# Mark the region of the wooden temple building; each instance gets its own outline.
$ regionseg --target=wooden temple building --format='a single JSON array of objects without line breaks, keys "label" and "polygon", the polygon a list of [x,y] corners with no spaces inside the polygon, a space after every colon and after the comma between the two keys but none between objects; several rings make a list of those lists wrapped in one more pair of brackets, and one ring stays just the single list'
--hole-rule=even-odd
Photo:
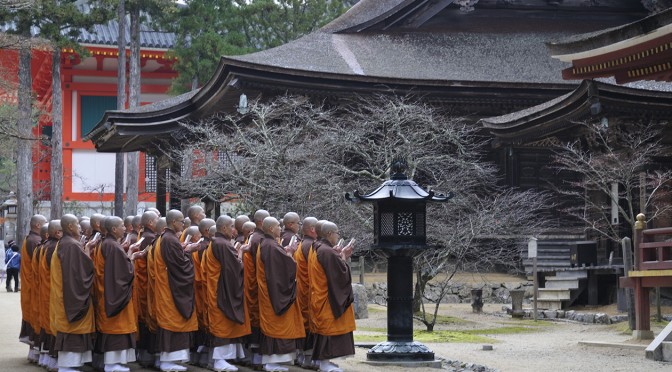
[{"label": "wooden temple building", "polygon": [[[576,63],[593,63],[595,56],[573,50],[570,44],[581,35],[602,35],[603,30],[618,30],[648,16],[648,9],[638,0],[611,0],[596,2],[577,0],[554,1],[530,0],[511,2],[492,0],[469,1],[415,0],[361,0],[346,13],[321,29],[292,42],[269,50],[241,56],[223,57],[214,77],[198,90],[134,110],[108,111],[85,139],[92,141],[99,152],[142,151],[156,159],[156,173],[146,177],[156,177],[157,209],[164,211],[170,206],[179,208],[179,196],[166,193],[167,171],[180,171],[180,164],[172,164],[164,155],[165,149],[179,145],[181,120],[197,120],[216,113],[236,110],[241,96],[265,99],[289,93],[315,97],[334,105],[354,94],[416,94],[425,101],[469,118],[492,136],[491,159],[497,163],[507,185],[524,188],[536,188],[561,181],[560,176],[548,168],[552,147],[560,140],[577,136],[571,122],[597,115],[614,121],[643,116],[659,118],[672,118],[672,89],[665,83],[634,82],[627,86],[616,86],[613,80],[566,80],[570,77],[584,79],[583,75],[567,75],[565,57],[558,59],[550,55],[577,56]],[[581,226],[569,226],[555,234],[554,240],[570,244],[587,239]],[[551,265],[571,268],[569,248],[562,248],[563,256]],[[605,295],[598,293],[595,280],[587,291],[591,302],[602,302]],[[608,250],[603,246],[592,265],[606,263]],[[604,271],[614,280],[622,271],[622,266]],[[587,41],[587,46],[599,51],[600,45]],[[577,295],[569,294],[559,302],[566,302]],[[601,109],[595,114],[594,104],[599,101]],[[576,73],[586,66],[579,64]],[[574,279],[585,282],[586,276]]]},{"label": "wooden temple building", "polygon": [[[48,215],[51,197],[50,193],[51,135],[51,102],[53,89],[61,89],[62,97],[63,190],[66,208],[82,214],[89,214],[95,211],[111,211],[114,198],[114,173],[115,155],[97,152],[91,142],[83,140],[106,111],[117,107],[117,63],[119,56],[117,45],[118,24],[115,20],[94,26],[90,33],[83,30],[77,42],[88,51],[88,56],[83,57],[71,49],[61,49],[61,87],[52,87],[52,53],[46,46],[32,49],[32,87],[36,107],[43,112],[33,130],[34,136],[44,138],[33,146],[33,191],[39,212]],[[178,75],[173,68],[174,59],[166,53],[175,44],[174,34],[153,30],[142,23],[140,32],[141,56],[141,104],[148,104],[171,97],[168,93],[172,80]],[[3,49],[0,55],[0,71],[7,79],[10,87],[15,87],[18,82],[18,50]],[[143,175],[147,169],[147,158],[140,154],[139,200],[141,205],[154,204],[154,184]],[[0,104],[17,104],[16,88],[0,90]],[[5,32],[14,26],[5,23],[0,28],[0,32]],[[126,40],[130,39],[130,30],[127,21]],[[127,47],[126,59],[131,54]]]}]

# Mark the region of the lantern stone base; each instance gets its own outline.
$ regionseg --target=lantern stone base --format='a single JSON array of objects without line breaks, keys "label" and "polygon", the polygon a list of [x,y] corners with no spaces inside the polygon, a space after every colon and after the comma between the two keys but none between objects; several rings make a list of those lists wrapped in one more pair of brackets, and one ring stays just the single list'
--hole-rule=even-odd
[{"label": "lantern stone base", "polygon": [[431,362],[435,361],[435,357],[433,351],[423,344],[415,341],[406,342],[400,341],[387,341],[378,344],[371,348],[367,354],[367,362],[394,362],[398,364],[400,362]]}]

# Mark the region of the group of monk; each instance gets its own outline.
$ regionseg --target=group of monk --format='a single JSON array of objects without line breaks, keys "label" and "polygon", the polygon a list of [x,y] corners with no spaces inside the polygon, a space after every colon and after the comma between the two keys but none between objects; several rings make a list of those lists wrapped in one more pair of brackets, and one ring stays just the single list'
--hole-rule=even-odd
[{"label": "group of monk", "polygon": [[38,214],[31,218],[30,231],[21,248],[22,320],[20,340],[30,346],[28,360],[51,371],[72,372],[87,364],[106,372],[128,372],[131,361],[163,371],[186,371],[190,363],[216,371],[237,371],[235,364],[252,366],[255,370],[288,371],[287,365],[297,364],[304,368],[330,372],[342,371],[332,360],[354,355],[355,323],[350,271],[347,262],[353,251],[353,241],[344,245],[335,223],[310,217],[301,220],[297,213],[289,212],[279,221],[264,210],[255,211],[251,221],[248,216],[207,218],[202,207],[195,205],[188,209],[186,219],[180,210],[170,210],[163,218],[157,209],[149,209],[141,215],[123,218],[96,214],[88,218],[67,214],[52,222]]}]

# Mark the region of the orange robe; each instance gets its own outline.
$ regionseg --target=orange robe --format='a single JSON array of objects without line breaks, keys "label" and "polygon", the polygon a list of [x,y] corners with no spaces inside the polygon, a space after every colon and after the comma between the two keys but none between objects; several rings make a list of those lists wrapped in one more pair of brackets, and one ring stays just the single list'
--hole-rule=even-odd
[{"label": "orange robe", "polygon": [[[134,339],[137,328],[135,308],[133,304],[132,291],[134,277],[132,264],[130,260],[114,237],[108,236],[101,243],[95,253],[96,257],[94,261],[95,273],[94,288],[96,313],[96,328],[102,335],[127,335],[132,334]],[[103,347],[102,351],[112,351]],[[130,346],[123,349],[133,348]]]},{"label": "orange robe", "polygon": [[[296,265],[291,257],[287,256],[284,250],[275,239],[266,234],[256,256],[256,271],[257,275],[260,323],[261,332],[264,336],[276,339],[300,339],[306,337],[300,310],[295,300],[295,289]],[[290,351],[282,351],[278,354],[283,354]]]},{"label": "orange robe", "polygon": [[199,248],[191,253],[194,267],[194,299],[195,311],[197,316],[199,328],[204,333],[200,334],[201,338],[196,341],[199,343],[205,344],[205,334],[208,328],[206,302],[206,279],[203,270],[202,263],[202,259],[204,252],[210,243],[209,239],[204,238],[204,239],[200,244]]},{"label": "orange robe", "polygon": [[243,264],[238,259],[233,247],[225,236],[218,232],[203,255],[203,266],[206,282],[205,286],[206,290],[207,320],[209,327],[209,332],[213,338],[213,346],[219,346],[238,338],[251,334],[251,326],[244,295],[244,287]]},{"label": "orange robe", "polygon": [[[148,325],[148,302],[147,298],[148,284],[147,256],[137,259],[133,261],[135,276],[133,287],[133,302],[135,306],[135,310],[137,315],[137,321],[145,325]],[[155,238],[155,234],[149,230],[145,230],[142,234],[143,240],[139,248],[140,252],[141,251],[148,247]]]},{"label": "orange robe", "polygon": [[[71,351],[82,352],[82,343],[85,349],[91,350],[93,346],[92,339],[95,328],[93,301],[91,294],[94,280],[94,272],[93,261],[83,252],[80,242],[76,239],[67,235],[60,239],[53,253],[50,268],[50,277],[51,281],[49,309],[51,330],[56,336],[56,343],[55,350],[60,351]],[[63,335],[81,335],[80,341],[74,350],[70,350],[68,342]]]},{"label": "orange robe", "polygon": [[[167,228],[161,238],[161,242],[155,247],[154,258],[154,268],[156,273],[154,291],[156,306],[156,316],[158,331],[166,330],[173,333],[184,333],[196,331],[199,327],[194,309],[193,290],[194,271],[193,263],[188,255],[183,251],[176,233]],[[162,351],[174,351],[179,349]]]},{"label": "orange robe", "polygon": [[296,274],[297,292],[297,301],[299,304],[304,323],[304,329],[309,330],[309,321],[310,317],[309,313],[310,303],[310,288],[308,264],[308,256],[313,244],[313,239],[306,236],[299,245],[294,255],[297,268]]},{"label": "orange robe", "polygon": [[[43,281],[39,273],[39,265],[44,246],[44,242],[43,242],[35,248],[31,262],[34,282],[34,287],[31,293],[31,304],[39,303],[40,299],[40,289]],[[31,306],[32,311],[30,316],[32,320],[31,324],[34,330],[34,335],[33,342],[36,347],[41,345],[41,336],[43,327],[41,323],[40,312],[41,314],[41,306]]]},{"label": "orange robe", "polygon": [[[50,237],[43,246],[39,259],[38,271],[37,272],[40,278],[39,297],[38,303],[43,304],[50,304],[50,265],[54,250],[58,241]],[[49,316],[50,316],[48,307],[39,312],[39,324],[46,337],[41,340],[45,349],[50,350],[53,345],[53,340],[51,340],[55,335],[51,328]]]},{"label": "orange robe", "polygon": [[36,232],[30,231],[28,235],[24,240],[21,250],[20,276],[21,296],[22,323],[20,335],[20,341],[30,344],[35,336],[35,333],[40,331],[35,329],[35,319],[33,319],[34,310],[33,307],[35,298],[34,291],[37,291],[36,280],[36,276],[33,270],[33,257],[35,249],[39,246],[41,239],[40,235]]}]

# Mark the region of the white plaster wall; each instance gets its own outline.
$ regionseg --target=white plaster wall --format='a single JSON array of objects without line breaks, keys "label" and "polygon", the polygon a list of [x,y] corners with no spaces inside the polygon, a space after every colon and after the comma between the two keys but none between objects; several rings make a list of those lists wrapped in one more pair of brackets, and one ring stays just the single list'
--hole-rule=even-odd
[{"label": "white plaster wall", "polygon": [[[108,193],[114,193],[115,153],[98,153],[94,150],[73,150],[72,161],[72,191],[76,192],[97,193],[101,192]],[[124,188],[125,186],[125,176],[124,178]]]}]

